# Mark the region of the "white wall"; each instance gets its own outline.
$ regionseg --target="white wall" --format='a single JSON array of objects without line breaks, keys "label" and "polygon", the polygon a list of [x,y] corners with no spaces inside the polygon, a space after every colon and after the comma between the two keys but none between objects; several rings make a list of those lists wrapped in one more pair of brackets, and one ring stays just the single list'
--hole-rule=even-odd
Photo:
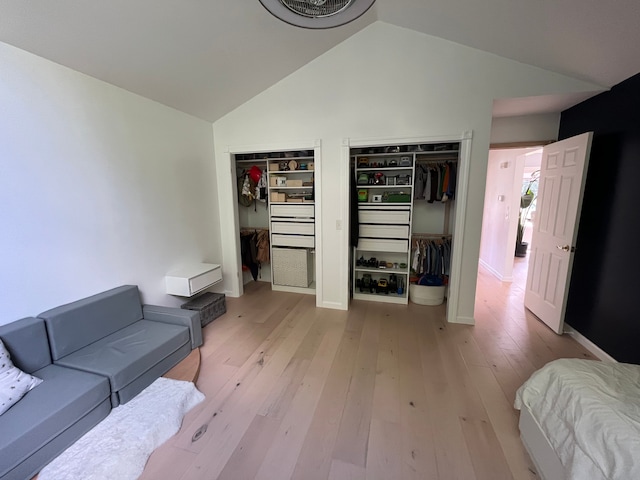
[{"label": "white wall", "polygon": [[548,114],[542,114],[522,116],[502,117],[494,117],[492,123],[490,140],[491,144],[523,142],[544,142],[557,139],[560,119],[560,113],[550,113]]},{"label": "white wall", "polygon": [[450,300],[458,302],[458,317],[452,321],[473,322],[473,316],[487,159],[490,136],[493,99],[597,89],[595,86],[440,39],[377,21],[216,122],[214,128],[221,211],[222,246],[227,291],[237,292],[237,274],[233,212],[228,203],[233,201],[231,169],[226,149],[233,145],[266,144],[319,139],[322,143],[322,240],[324,248],[321,304],[338,308],[348,308],[348,229],[337,230],[337,224],[348,219],[347,181],[342,156],[343,139],[390,138],[460,135],[465,131],[473,131],[471,154],[469,197],[466,207],[465,238],[456,240],[455,248],[462,249],[462,272],[459,298]]},{"label": "white wall", "polygon": [[506,150],[490,150],[488,160],[486,186],[484,205],[480,257],[482,264],[501,281],[512,281],[515,245],[521,192],[526,149],[510,149]]},{"label": "white wall", "polygon": [[144,302],[175,306],[185,300],[164,295],[164,274],[184,261],[220,261],[212,125],[0,42],[0,254],[2,258],[0,272],[0,325],[126,283],[139,285]]}]

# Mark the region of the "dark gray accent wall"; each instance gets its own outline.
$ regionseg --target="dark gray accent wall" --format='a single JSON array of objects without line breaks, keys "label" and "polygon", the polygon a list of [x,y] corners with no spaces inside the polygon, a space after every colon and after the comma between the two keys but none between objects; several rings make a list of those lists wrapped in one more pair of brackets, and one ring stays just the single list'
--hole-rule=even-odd
[{"label": "dark gray accent wall", "polygon": [[562,112],[558,139],[563,139],[592,130],[594,135],[579,229],[565,321],[572,327],[620,362],[640,364],[640,73],[605,92]]}]

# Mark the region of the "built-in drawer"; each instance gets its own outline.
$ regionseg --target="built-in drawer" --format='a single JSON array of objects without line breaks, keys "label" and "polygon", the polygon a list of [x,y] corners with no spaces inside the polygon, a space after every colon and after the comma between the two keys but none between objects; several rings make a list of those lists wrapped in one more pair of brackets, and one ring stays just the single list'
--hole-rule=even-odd
[{"label": "built-in drawer", "polygon": [[357,249],[363,251],[374,251],[393,252],[404,253],[408,252],[408,240],[400,240],[382,239],[378,238],[374,239],[364,238],[359,238]]},{"label": "built-in drawer", "polygon": [[314,236],[300,235],[295,235],[277,234],[273,233],[271,237],[271,241],[273,246],[282,246],[301,247],[314,248],[314,242],[315,238]]},{"label": "built-in drawer", "polygon": [[409,225],[371,225],[363,224],[359,226],[359,236],[362,237],[390,238],[401,239],[407,239],[409,235]]},{"label": "built-in drawer", "polygon": [[271,217],[301,217],[314,218],[314,205],[294,204],[290,205],[278,204],[276,205],[271,205]]},{"label": "built-in drawer", "polygon": [[310,235],[314,235],[314,223],[310,222],[271,222],[271,229],[272,233],[279,234],[293,234]]},{"label": "built-in drawer", "polygon": [[376,224],[403,224],[408,225],[410,222],[410,210],[368,210],[359,209],[359,224],[367,223]]}]

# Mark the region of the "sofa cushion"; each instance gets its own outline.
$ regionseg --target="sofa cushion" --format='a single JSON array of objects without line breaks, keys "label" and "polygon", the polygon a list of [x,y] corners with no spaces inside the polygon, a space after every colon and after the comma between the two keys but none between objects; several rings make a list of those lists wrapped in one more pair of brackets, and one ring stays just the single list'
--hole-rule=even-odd
[{"label": "sofa cushion", "polygon": [[11,358],[14,365],[26,373],[31,373],[44,367],[51,364],[51,358],[47,334],[44,321],[38,318],[28,317],[0,326],[0,337],[11,354]]},{"label": "sofa cushion", "polygon": [[41,383],[42,380],[29,374],[25,373],[13,365],[10,354],[0,338],[0,416],[16,403],[29,391]]},{"label": "sofa cushion", "polygon": [[187,327],[146,320],[141,320],[56,361],[57,364],[103,375],[109,378],[112,392],[118,391],[168,356],[190,342],[189,330]]},{"label": "sofa cushion", "polygon": [[52,357],[54,361],[72,353],[113,333],[132,324],[143,317],[139,293],[137,286],[125,285],[44,312],[37,316],[46,320]]},{"label": "sofa cushion", "polygon": [[32,373],[44,381],[39,386],[26,394],[21,401],[16,404],[0,418],[0,477],[41,448],[107,399],[110,395],[108,380],[100,376],[55,365],[50,365]]}]

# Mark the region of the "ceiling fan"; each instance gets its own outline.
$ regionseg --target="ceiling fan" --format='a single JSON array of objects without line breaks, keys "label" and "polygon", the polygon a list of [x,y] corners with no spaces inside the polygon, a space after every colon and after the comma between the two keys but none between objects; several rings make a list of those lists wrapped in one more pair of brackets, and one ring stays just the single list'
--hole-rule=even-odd
[{"label": "ceiling fan", "polygon": [[365,13],[373,4],[376,0],[260,0],[261,4],[272,14],[283,21],[292,25],[312,29],[323,29],[336,27],[351,22]]}]

